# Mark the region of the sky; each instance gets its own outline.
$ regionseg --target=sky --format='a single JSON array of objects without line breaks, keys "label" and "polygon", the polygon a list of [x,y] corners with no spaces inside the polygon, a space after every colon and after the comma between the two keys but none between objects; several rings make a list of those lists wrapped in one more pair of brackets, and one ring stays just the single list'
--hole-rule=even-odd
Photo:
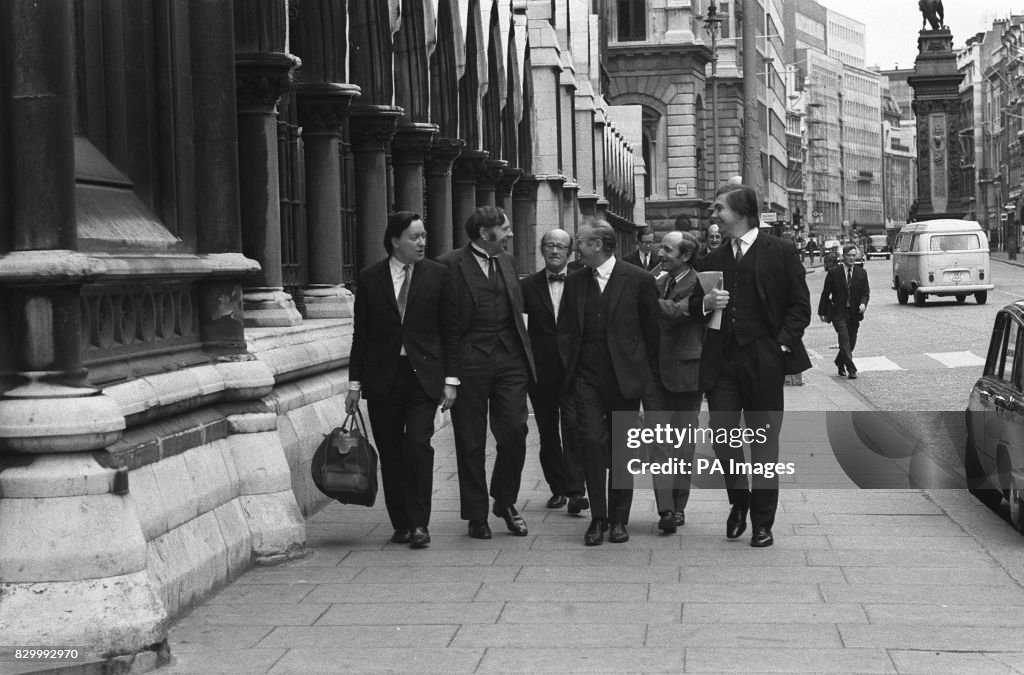
[{"label": "sky", "polygon": [[[918,8],[917,0],[832,0],[818,0],[820,4],[864,24],[866,28],[866,67],[877,65],[886,70],[894,68],[897,63],[900,68],[912,68],[917,54],[917,35],[921,28],[922,16]],[[954,48],[961,48],[969,37],[991,28],[993,19],[1008,17],[1011,13],[1024,14],[1024,0],[944,0],[945,22],[953,34]]]}]

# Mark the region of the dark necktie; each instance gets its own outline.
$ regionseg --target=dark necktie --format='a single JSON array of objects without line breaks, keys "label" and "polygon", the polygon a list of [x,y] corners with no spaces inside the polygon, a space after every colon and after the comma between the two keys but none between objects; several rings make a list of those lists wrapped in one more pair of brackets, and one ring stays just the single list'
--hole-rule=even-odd
[{"label": "dark necktie", "polygon": [[488,280],[493,281],[495,280],[495,257],[479,251],[474,247],[470,245],[470,250],[476,257],[488,260],[487,276]]},{"label": "dark necktie", "polygon": [[555,274],[551,273],[547,277],[549,282],[564,282],[566,277],[565,273],[559,273]]},{"label": "dark necktie", "polygon": [[404,321],[404,316],[406,309],[411,279],[411,265],[404,265],[403,268],[404,277],[403,282],[397,297],[397,303],[401,319]]},{"label": "dark necktie", "polygon": [[669,299],[676,285],[676,277],[671,277],[668,281],[664,295],[664,299]]},{"label": "dark necktie", "polygon": [[740,263],[743,257],[741,242],[740,240],[735,240],[735,260],[736,264]]},{"label": "dark necktie", "polygon": [[848,289],[850,285],[852,280],[852,266],[847,266],[846,271],[846,280]]}]

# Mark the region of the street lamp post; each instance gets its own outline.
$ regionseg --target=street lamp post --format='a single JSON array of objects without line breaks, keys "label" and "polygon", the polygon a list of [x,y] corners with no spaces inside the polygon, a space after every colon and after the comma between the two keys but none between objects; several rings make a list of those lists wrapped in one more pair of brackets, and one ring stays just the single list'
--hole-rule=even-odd
[{"label": "street lamp post", "polygon": [[718,59],[717,44],[717,39],[721,26],[722,20],[718,15],[718,8],[715,0],[711,0],[708,7],[706,16],[703,20],[703,27],[710,37],[711,41],[712,61],[712,72],[711,76],[712,90],[712,141],[714,189],[716,191],[720,183],[720,173],[718,117],[718,91],[717,68]]}]

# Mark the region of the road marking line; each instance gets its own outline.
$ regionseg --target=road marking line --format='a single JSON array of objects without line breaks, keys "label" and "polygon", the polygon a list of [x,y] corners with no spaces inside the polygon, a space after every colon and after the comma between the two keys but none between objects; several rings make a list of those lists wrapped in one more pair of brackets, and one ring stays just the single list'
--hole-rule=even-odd
[{"label": "road marking line", "polygon": [[885,356],[867,357],[863,357],[855,356],[854,360],[857,367],[858,372],[881,371],[889,371],[906,370]]},{"label": "road marking line", "polygon": [[925,353],[925,355],[940,362],[948,368],[972,366],[983,366],[985,363],[985,358],[978,356],[970,351],[961,351],[957,352],[935,353]]}]

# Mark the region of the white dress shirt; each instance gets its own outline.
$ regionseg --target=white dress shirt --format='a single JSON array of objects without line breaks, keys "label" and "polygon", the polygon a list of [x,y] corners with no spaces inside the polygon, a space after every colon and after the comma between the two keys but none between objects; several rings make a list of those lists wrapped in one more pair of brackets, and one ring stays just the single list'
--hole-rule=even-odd
[{"label": "white dress shirt", "polygon": [[603,293],[617,260],[613,254],[603,263],[595,269],[598,283],[600,291]]}]

